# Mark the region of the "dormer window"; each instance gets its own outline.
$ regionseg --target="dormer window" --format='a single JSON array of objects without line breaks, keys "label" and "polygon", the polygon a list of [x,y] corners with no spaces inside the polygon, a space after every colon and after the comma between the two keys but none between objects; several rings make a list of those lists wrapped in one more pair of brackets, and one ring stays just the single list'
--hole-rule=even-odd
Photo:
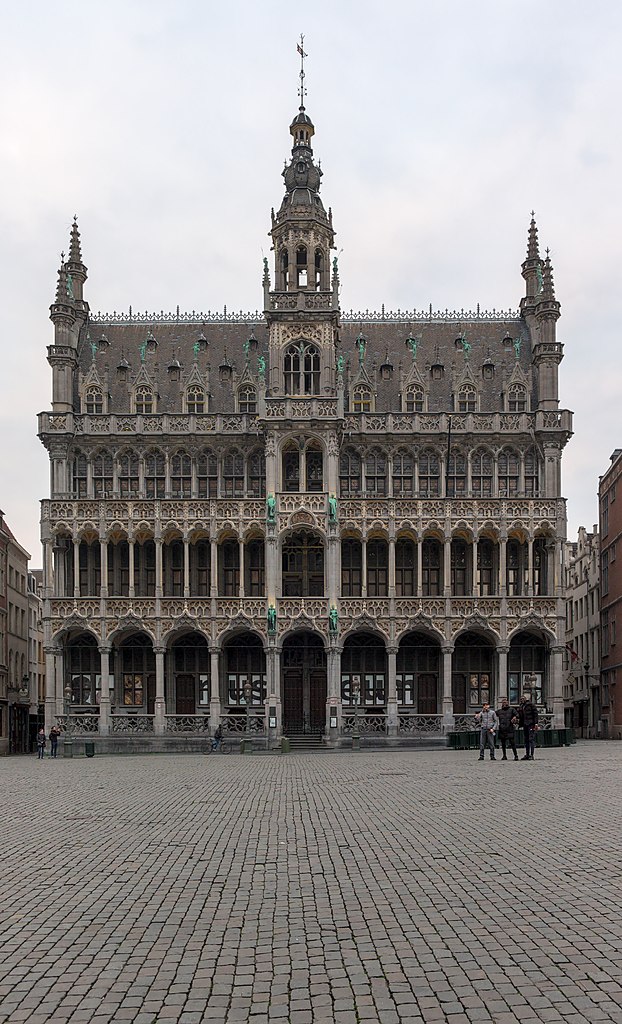
[{"label": "dormer window", "polygon": [[289,346],[285,352],[284,371],[285,394],[290,395],[318,395],[320,391],[320,357],[318,349],[312,344],[301,342]]},{"label": "dormer window", "polygon": [[86,413],[90,415],[96,414],[101,414],[103,411],[103,396],[102,389],[97,386],[91,386],[86,389],[85,403]]},{"label": "dormer window", "polygon": [[240,413],[245,413],[255,415],[257,411],[257,396],[255,388],[251,386],[243,386],[238,393],[238,408]]},{"label": "dormer window", "polygon": [[146,385],[142,385],[137,388],[135,394],[135,409],[137,414],[151,414],[154,410],[154,395],[152,389]]},{"label": "dormer window", "polygon": [[527,408],[527,398],[525,388],[520,385],[512,385],[508,391],[508,410],[511,412],[525,412]]},{"label": "dormer window", "polygon": [[360,388],[353,391],[352,402],[352,408],[354,413],[368,413],[372,411],[372,406],[373,398],[371,393],[368,389]]},{"label": "dormer window", "polygon": [[205,411],[205,392],[200,386],[193,386],[187,389],[186,402],[187,400],[187,412],[190,414],[203,414]]},{"label": "dormer window", "polygon": [[423,412],[425,407],[424,393],[422,388],[410,388],[406,394],[406,412],[413,413]]},{"label": "dormer window", "polygon": [[476,410],[476,390],[470,386],[463,386],[458,393],[458,412],[464,413],[475,412]]}]

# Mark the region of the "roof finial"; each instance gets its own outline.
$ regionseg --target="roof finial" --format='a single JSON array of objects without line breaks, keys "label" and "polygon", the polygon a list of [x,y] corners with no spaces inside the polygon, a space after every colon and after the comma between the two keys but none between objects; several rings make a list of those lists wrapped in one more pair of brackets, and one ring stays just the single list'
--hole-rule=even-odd
[{"label": "roof finial", "polygon": [[298,91],[300,99],[300,109],[301,111],[305,109],[304,102],[304,98],[306,95],[306,89],[304,85],[305,74],[304,67],[304,60],[307,55],[304,50],[303,46],[304,42],[304,36],[301,32],[300,41],[297,45],[297,51],[301,57],[300,82],[299,90]]}]

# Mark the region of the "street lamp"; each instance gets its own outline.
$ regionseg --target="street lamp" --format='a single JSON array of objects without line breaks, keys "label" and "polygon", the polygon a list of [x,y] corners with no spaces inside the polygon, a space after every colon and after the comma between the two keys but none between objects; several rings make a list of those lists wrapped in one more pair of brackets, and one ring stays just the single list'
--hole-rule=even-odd
[{"label": "street lamp", "polygon": [[360,680],[358,677],[354,677],[352,681],[352,693],[355,709],[354,725],[352,735],[352,749],[356,750],[360,749],[359,716],[360,692]]},{"label": "street lamp", "polygon": [[246,728],[244,750],[245,753],[251,750],[250,710],[250,706],[252,694],[252,683],[247,679],[244,684],[244,692],[246,711]]},{"label": "street lamp", "polygon": [[72,694],[71,684],[67,684],[64,690],[64,703],[65,731],[63,745],[63,754],[64,758],[73,758],[73,742],[69,727],[69,711]]}]

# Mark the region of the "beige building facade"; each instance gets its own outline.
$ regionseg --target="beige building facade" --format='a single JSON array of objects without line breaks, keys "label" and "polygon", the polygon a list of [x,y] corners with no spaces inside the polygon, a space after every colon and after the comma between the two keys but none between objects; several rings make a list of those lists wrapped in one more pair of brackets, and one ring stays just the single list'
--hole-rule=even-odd
[{"label": "beige building facade", "polygon": [[520,309],[355,313],[342,311],[332,215],[320,197],[321,172],[313,156],[314,125],[302,106],[290,126],[292,153],[284,172],[284,196],[270,223],[274,262],[263,261],[263,310],[252,314],[92,314],[83,292],[87,276],[77,223],[71,229],[69,256],[60,266],[48,358],[52,371],[52,408],[39,416],[39,434],[50,455],[52,490],[41,506],[44,559],[43,611],[47,726],[57,719],[105,749],[164,749],[197,745],[220,724],[233,737],[249,734],[262,744],[273,745],[283,736],[313,736],[326,745],[349,744],[354,734],[373,744],[438,740],[467,724],[483,700],[517,699],[527,689],[541,707],[544,724],[563,725],[566,630],[563,561],[567,516],[560,483],[562,451],[572,432],[572,414],[558,402],[558,370],[563,354],[550,258],[541,258],[535,219],[530,220]]},{"label": "beige building facade", "polygon": [[566,641],[564,690],[566,725],[575,730],[575,734],[584,738],[601,738],[605,733],[602,720],[600,667],[600,559],[598,530],[596,525],[591,533],[580,526],[576,542],[568,542],[565,565],[566,579]]}]

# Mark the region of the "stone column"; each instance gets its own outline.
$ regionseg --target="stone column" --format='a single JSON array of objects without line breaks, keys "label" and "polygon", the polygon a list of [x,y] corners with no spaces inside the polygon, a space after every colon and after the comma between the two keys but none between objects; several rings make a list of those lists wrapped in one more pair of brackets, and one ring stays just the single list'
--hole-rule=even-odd
[{"label": "stone column", "polygon": [[108,596],[108,540],[104,537],[100,542],[100,566],[101,588],[100,592],[101,598],[106,599]]},{"label": "stone column", "polygon": [[[498,706],[503,699],[508,699],[508,660],[509,646],[502,646],[497,647],[498,659],[498,689],[495,702]],[[495,706],[492,702],[492,694],[491,697],[491,706]]]},{"label": "stone column", "polygon": [[420,536],[417,541],[417,569],[416,592],[417,596],[421,598],[423,594],[423,540]]},{"label": "stone column", "polygon": [[209,648],[210,654],[210,729],[212,733],[216,730],[221,720],[221,716],[222,712],[220,694],[220,678],[219,669],[220,647],[214,646]]},{"label": "stone column", "polygon": [[186,534],[183,539],[184,563],[183,595],[187,599],[190,595],[190,560],[189,539]]},{"label": "stone column", "polygon": [[478,538],[474,537],[472,548],[472,572],[471,591],[472,595],[478,597],[482,596],[480,589],[480,575],[478,563]]},{"label": "stone column", "polygon": [[444,541],[443,562],[444,584],[444,596],[447,597],[451,596],[451,538],[446,535]]},{"label": "stone column", "polygon": [[111,714],[110,689],[109,658],[111,649],[109,644],[103,644],[98,648],[100,655],[100,675],[101,677],[99,727],[99,735],[106,736],[110,734],[111,724],[110,718]]},{"label": "stone column", "polygon": [[155,536],[155,588],[156,598],[161,598],[163,595],[163,541],[161,536]]},{"label": "stone column", "polygon": [[549,677],[550,695],[546,705],[550,707],[553,713],[553,720],[552,724],[554,728],[564,728],[564,722],[563,673],[563,657],[565,646],[558,644],[550,647]]},{"label": "stone column", "polygon": [[155,735],[164,735],[165,731],[165,717],[167,710],[165,692],[165,647],[154,647],[155,660],[156,664],[156,683],[154,729]]},{"label": "stone column", "polygon": [[388,672],[387,687],[387,731],[389,736],[398,736],[399,728],[396,674],[396,662],[398,650],[398,646],[387,646],[387,668]]},{"label": "stone column", "polygon": [[367,595],[367,540],[364,536],[361,542],[362,558],[362,580],[361,595],[364,599]]},{"label": "stone column", "polygon": [[135,541],[132,537],[128,542],[129,575],[128,580],[128,594],[129,598],[134,598],[135,594],[135,565],[134,561],[135,545]]},{"label": "stone column", "polygon": [[[327,653],[327,684],[326,733],[331,743],[336,741],[340,733],[342,712],[340,677],[341,653],[342,649],[338,644],[337,637],[331,638]],[[336,719],[336,726],[331,726],[331,718]]]},{"label": "stone column", "polygon": [[527,596],[532,597],[534,593],[534,570],[533,547],[533,537],[530,536],[528,540],[528,571],[527,592]]},{"label": "stone column", "polygon": [[243,540],[239,538],[239,595],[240,599],[243,599],[245,595],[245,581],[244,577],[245,573],[245,546]]},{"label": "stone column", "polygon": [[74,584],[74,598],[80,598],[80,577],[79,554],[79,549],[80,543],[79,539],[75,538],[73,540],[73,554],[74,562],[73,566]]},{"label": "stone column", "polygon": [[389,540],[388,554],[389,558],[388,573],[388,594],[389,598],[395,598],[396,590],[396,543],[395,536],[391,536]]},{"label": "stone column", "polygon": [[454,727],[454,715],[452,691],[452,658],[454,649],[453,646],[447,644],[442,646],[443,662],[443,695],[442,702],[443,724],[445,732]]},{"label": "stone column", "polygon": [[499,593],[502,598],[507,597],[507,534],[505,531],[501,533],[499,547]]},{"label": "stone column", "polygon": [[45,729],[47,736],[54,722],[57,714],[62,714],[62,707],[59,713],[57,703],[56,659],[58,648],[52,645],[46,645],[44,649],[45,651]]},{"label": "stone column", "polygon": [[218,591],[218,546],[216,541],[213,536],[210,540],[210,596],[213,598],[217,597]]},{"label": "stone column", "polygon": [[276,637],[270,636],[267,641],[266,654],[266,704],[269,712],[270,707],[275,709],[277,724],[275,731],[269,730],[275,741],[279,739],[282,733],[282,710],[281,687],[281,676],[280,663],[281,649],[277,644]]}]

